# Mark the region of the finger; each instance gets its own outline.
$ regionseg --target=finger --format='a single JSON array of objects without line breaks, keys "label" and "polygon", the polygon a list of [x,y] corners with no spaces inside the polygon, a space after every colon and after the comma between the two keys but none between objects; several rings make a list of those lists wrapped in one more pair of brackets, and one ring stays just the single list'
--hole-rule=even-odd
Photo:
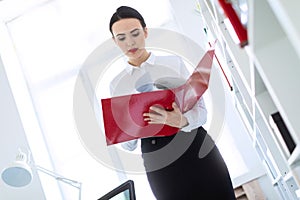
[{"label": "finger", "polygon": [[159,114],[163,115],[165,111],[165,110],[159,107],[153,106],[152,105],[149,109]]},{"label": "finger", "polygon": [[161,121],[163,117],[163,115],[159,114],[151,113],[149,116],[149,117],[151,120],[152,121]]},{"label": "finger", "polygon": [[172,106],[174,111],[177,112],[181,112],[179,107],[178,106],[174,101],[172,104]]},{"label": "finger", "polygon": [[151,112],[149,113],[143,113],[143,117],[149,117],[150,118],[155,116],[159,116],[163,115],[157,112]]},{"label": "finger", "polygon": [[177,106],[176,102],[173,102],[172,105],[173,109],[179,109],[178,104]]},{"label": "finger", "polygon": [[150,115],[150,113],[143,113],[144,118],[145,117],[149,117]]},{"label": "finger", "polygon": [[158,120],[152,119],[148,121],[148,124],[164,124],[167,122],[164,120]]},{"label": "finger", "polygon": [[144,116],[144,120],[148,120],[149,121],[150,120],[151,121],[155,120],[158,121],[162,119],[163,115],[156,113],[144,113],[143,116]]},{"label": "finger", "polygon": [[148,122],[148,124],[161,124],[162,122],[163,121],[153,118],[144,118],[144,121]]},{"label": "finger", "polygon": [[165,123],[154,121],[148,121],[148,124],[163,124]]}]

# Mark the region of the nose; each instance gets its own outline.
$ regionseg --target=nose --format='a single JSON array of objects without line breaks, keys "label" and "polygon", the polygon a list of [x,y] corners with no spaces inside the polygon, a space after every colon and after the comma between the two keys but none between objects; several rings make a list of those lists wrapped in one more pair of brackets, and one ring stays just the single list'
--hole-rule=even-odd
[{"label": "nose", "polygon": [[128,37],[127,41],[127,45],[130,46],[134,46],[135,45],[135,41],[132,37]]}]

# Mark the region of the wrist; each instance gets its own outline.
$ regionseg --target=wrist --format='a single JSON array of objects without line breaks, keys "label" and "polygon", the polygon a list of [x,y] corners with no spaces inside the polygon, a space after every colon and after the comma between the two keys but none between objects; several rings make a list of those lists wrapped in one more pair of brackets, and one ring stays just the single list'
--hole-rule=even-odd
[{"label": "wrist", "polygon": [[183,128],[189,125],[189,123],[186,117],[184,116],[183,116],[181,121],[180,128]]}]

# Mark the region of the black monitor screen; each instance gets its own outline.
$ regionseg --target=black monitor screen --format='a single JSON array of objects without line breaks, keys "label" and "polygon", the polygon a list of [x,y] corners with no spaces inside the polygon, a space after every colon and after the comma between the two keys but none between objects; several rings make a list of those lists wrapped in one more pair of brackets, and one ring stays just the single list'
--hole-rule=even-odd
[{"label": "black monitor screen", "polygon": [[112,190],[97,200],[136,200],[134,186],[134,184],[132,180],[129,180],[125,182]]}]

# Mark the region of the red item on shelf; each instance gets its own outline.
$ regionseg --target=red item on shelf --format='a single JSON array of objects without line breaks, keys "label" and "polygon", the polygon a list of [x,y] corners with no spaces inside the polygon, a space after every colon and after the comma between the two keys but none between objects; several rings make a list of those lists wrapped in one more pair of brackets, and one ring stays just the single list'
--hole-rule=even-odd
[{"label": "red item on shelf", "polygon": [[103,99],[101,99],[105,132],[107,145],[110,145],[141,138],[157,136],[169,136],[177,133],[179,129],[177,128],[162,124],[149,124],[144,121],[143,113],[149,112],[149,107],[154,105],[163,107],[167,110],[172,110],[172,103],[175,101],[180,109],[183,113],[191,109],[207,89],[214,55],[214,49],[213,49],[206,52],[192,74],[186,82],[186,83],[178,87],[171,89],[146,92]]},{"label": "red item on shelf", "polygon": [[239,40],[240,46],[243,47],[248,44],[248,37],[246,28],[243,26],[238,16],[233,7],[231,2],[227,0],[218,0],[219,3],[223,10],[225,14],[228,18],[233,27],[233,28],[236,33]]}]

